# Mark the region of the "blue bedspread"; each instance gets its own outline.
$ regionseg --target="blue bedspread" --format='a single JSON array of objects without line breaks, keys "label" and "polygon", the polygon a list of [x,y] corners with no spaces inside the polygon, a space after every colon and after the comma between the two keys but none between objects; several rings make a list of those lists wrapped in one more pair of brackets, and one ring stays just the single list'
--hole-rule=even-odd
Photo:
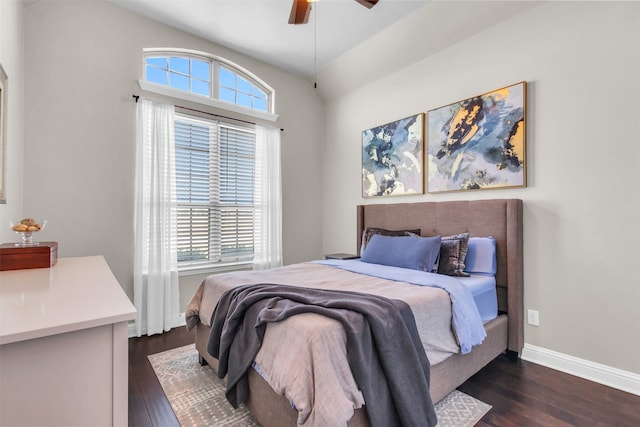
[{"label": "blue bedspread", "polygon": [[347,270],[353,272],[381,278],[409,283],[421,286],[437,287],[443,289],[449,293],[452,303],[452,325],[460,346],[461,353],[465,354],[470,352],[473,346],[481,344],[486,334],[478,309],[469,290],[458,280],[454,277],[422,271],[368,263],[357,260],[346,260],[330,259],[313,261],[317,263]]}]

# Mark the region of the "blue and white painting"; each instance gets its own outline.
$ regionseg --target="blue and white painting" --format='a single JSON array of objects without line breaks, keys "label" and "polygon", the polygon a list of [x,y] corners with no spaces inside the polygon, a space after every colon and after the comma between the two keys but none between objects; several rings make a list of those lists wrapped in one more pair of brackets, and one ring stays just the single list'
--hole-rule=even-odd
[{"label": "blue and white painting", "polygon": [[429,111],[428,118],[428,193],[438,192],[526,186],[525,161],[525,103],[526,81]]},{"label": "blue and white painting", "polygon": [[424,113],[416,115],[366,130],[362,132],[362,177],[363,181],[362,190],[363,198],[371,197],[424,194],[423,156],[424,126]]}]

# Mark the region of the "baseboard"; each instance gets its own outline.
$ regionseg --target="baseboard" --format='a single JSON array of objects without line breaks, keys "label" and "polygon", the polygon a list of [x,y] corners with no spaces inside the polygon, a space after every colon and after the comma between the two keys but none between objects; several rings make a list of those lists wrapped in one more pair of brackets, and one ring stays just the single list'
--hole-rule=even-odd
[{"label": "baseboard", "polygon": [[[136,332],[136,328],[135,321],[130,321],[128,324],[128,338],[136,337],[137,336]],[[183,312],[184,313],[180,313],[176,322],[173,327],[178,327],[187,325],[186,324],[185,313]]]},{"label": "baseboard", "polygon": [[521,356],[522,359],[582,378],[614,388],[640,396],[640,375],[572,356],[550,350],[525,343]]}]

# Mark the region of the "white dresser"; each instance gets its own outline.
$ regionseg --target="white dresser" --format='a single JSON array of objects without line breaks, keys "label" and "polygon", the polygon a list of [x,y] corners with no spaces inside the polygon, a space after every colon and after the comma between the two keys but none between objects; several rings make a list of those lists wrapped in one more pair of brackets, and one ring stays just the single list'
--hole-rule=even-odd
[{"label": "white dresser", "polygon": [[135,318],[136,311],[102,256],[59,259],[53,268],[6,271],[0,272],[0,426],[36,425],[41,426],[126,426],[128,421],[128,321]]}]

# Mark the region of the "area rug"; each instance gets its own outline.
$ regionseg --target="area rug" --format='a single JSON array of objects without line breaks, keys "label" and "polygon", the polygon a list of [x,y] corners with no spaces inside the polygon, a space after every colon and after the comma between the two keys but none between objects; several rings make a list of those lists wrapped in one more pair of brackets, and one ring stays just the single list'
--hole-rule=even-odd
[{"label": "area rug", "polygon": [[[181,427],[209,426],[222,427],[259,427],[258,423],[243,404],[236,410],[228,403],[224,395],[225,389],[223,381],[217,378],[209,366],[200,366],[195,345],[191,344],[186,346],[147,356],[148,357]],[[491,406],[461,392],[456,390],[435,405],[439,427],[472,427],[490,410]]]}]

